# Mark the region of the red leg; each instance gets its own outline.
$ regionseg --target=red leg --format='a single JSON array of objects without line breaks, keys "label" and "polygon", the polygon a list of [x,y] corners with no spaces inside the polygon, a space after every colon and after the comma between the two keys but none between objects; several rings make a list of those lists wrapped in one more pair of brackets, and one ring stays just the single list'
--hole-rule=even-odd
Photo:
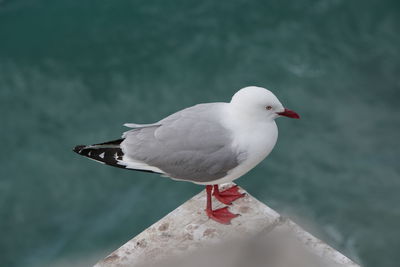
[{"label": "red leg", "polygon": [[221,208],[216,210],[212,210],[212,201],[211,196],[213,187],[211,185],[207,185],[206,187],[207,199],[206,213],[209,218],[213,219],[213,220],[223,224],[229,224],[233,218],[237,217],[238,215],[239,214],[234,214],[229,211],[227,207]]},{"label": "red leg", "polygon": [[232,204],[232,202],[242,197],[244,197],[245,193],[240,193],[237,185],[231,187],[225,190],[220,192],[218,186],[219,185],[214,185],[214,190],[213,194],[217,200],[218,199],[221,202],[225,204]]}]

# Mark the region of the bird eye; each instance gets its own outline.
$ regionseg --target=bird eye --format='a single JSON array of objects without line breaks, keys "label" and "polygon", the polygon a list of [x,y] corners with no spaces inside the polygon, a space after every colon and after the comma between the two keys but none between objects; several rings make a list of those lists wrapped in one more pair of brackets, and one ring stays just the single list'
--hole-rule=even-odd
[{"label": "bird eye", "polygon": [[272,106],[267,106],[266,108],[267,110],[271,110],[272,108]]}]

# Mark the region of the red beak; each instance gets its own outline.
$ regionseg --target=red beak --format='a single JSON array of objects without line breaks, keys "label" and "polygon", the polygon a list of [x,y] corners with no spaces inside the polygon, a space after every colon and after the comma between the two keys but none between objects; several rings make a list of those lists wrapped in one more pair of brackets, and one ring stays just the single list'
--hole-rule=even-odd
[{"label": "red beak", "polygon": [[278,115],[289,117],[289,118],[300,119],[300,116],[295,112],[289,109],[285,108],[283,112],[277,112]]}]

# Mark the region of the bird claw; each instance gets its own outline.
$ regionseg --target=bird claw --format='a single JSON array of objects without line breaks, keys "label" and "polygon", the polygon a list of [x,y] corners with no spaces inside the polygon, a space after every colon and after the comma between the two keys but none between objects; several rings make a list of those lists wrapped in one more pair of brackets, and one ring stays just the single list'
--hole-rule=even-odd
[{"label": "bird claw", "polygon": [[207,216],[211,219],[222,224],[230,224],[232,219],[240,215],[238,214],[234,214],[229,211],[228,207],[224,207],[219,209],[213,210],[206,210]]},{"label": "bird claw", "polygon": [[229,205],[234,201],[245,196],[245,193],[240,193],[239,191],[239,187],[236,185],[219,192],[214,191],[213,196],[217,199],[222,203]]}]

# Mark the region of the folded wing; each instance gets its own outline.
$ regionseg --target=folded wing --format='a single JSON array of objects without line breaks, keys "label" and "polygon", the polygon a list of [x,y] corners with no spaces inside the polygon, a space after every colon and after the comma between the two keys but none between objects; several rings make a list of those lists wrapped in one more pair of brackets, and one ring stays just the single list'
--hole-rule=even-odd
[{"label": "folded wing", "polygon": [[239,164],[239,153],[233,149],[230,133],[220,122],[221,118],[216,115],[222,107],[223,103],[215,103],[211,104],[200,104],[173,114],[157,123],[153,125],[145,125],[145,127],[138,127],[124,133],[123,140],[120,145],[123,155],[122,159],[118,163],[128,168],[152,171],[164,174],[174,179],[183,180],[202,183],[216,180],[225,176],[228,172]]}]

